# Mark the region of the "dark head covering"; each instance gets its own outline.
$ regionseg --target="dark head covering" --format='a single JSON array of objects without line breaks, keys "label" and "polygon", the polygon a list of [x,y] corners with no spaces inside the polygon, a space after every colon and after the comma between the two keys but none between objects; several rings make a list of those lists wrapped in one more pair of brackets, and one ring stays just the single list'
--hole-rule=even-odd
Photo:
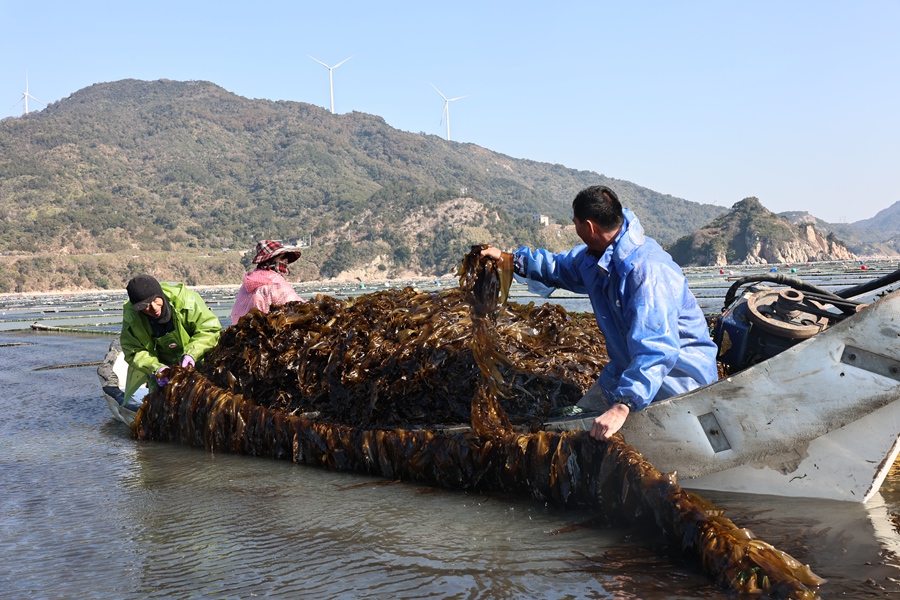
[{"label": "dark head covering", "polygon": [[295,261],[302,255],[299,249],[286,247],[280,242],[272,240],[260,240],[256,247],[256,255],[252,262],[255,264],[261,264],[266,262],[279,255],[286,254],[288,264]]},{"label": "dark head covering", "polygon": [[153,277],[149,275],[140,275],[133,278],[127,283],[126,289],[133,309],[137,311],[141,311],[147,307],[155,298],[164,296],[163,291],[158,281]]}]

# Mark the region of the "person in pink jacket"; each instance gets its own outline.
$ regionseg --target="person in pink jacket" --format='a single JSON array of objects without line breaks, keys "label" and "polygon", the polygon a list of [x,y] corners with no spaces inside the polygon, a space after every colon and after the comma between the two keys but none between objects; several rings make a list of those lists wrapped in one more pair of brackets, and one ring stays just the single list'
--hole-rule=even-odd
[{"label": "person in pink jacket", "polygon": [[297,249],[286,247],[277,241],[269,240],[258,241],[256,255],[252,262],[258,267],[244,276],[242,285],[236,297],[234,306],[231,313],[231,324],[236,324],[238,320],[254,308],[264,313],[268,313],[271,305],[280,305],[294,301],[305,302],[285,279],[284,275],[290,274],[289,264],[297,260],[302,253]]}]

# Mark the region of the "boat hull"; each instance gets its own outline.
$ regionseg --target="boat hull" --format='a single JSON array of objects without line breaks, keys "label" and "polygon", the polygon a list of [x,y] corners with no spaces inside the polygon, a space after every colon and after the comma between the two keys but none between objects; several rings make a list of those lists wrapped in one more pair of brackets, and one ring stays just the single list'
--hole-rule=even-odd
[{"label": "boat hull", "polygon": [[116,419],[130,426],[135,421],[136,411],[124,406],[124,391],[127,372],[127,366],[118,338],[111,345],[103,362],[97,371],[101,381],[101,388],[109,409]]}]

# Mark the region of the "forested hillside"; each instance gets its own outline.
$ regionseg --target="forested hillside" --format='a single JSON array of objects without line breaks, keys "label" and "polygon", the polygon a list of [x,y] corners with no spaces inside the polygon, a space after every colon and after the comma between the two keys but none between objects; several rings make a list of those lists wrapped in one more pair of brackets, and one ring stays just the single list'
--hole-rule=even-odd
[{"label": "forested hillside", "polygon": [[[360,113],[337,115],[305,103],[244,99],[209,82],[122,81],[92,85],[25,117],[0,120],[0,254],[0,292],[39,289],[71,277],[70,288],[117,287],[138,270],[178,275],[188,267],[173,264],[216,251],[251,248],[258,238],[297,239],[311,244],[300,267],[303,278],[333,277],[352,268],[378,269],[385,277],[398,273],[442,274],[450,270],[470,243],[570,245],[575,238],[570,229],[546,229],[533,219],[534,213],[548,215],[551,223],[568,223],[573,195],[587,185],[605,183],[617,190],[624,202],[639,214],[648,232],[665,244],[704,225],[725,209],[666,196],[625,181],[545,163],[516,159],[473,145],[395,130],[377,116]],[[192,277],[205,284],[233,280],[237,269],[191,265]],[[34,271],[49,267],[59,271],[59,277],[36,285]],[[120,260],[76,259],[70,257],[117,254]],[[53,252],[53,262],[38,258]]]}]

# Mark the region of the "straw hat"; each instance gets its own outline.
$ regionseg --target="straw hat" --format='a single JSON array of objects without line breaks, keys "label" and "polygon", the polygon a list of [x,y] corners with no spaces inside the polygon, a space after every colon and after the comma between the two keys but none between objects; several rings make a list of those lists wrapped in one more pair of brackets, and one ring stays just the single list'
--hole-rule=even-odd
[{"label": "straw hat", "polygon": [[301,255],[300,249],[290,247],[286,247],[278,241],[270,240],[262,240],[257,243],[256,250],[256,255],[252,262],[255,264],[261,264],[266,262],[279,255],[287,255],[287,263],[295,262]]}]

